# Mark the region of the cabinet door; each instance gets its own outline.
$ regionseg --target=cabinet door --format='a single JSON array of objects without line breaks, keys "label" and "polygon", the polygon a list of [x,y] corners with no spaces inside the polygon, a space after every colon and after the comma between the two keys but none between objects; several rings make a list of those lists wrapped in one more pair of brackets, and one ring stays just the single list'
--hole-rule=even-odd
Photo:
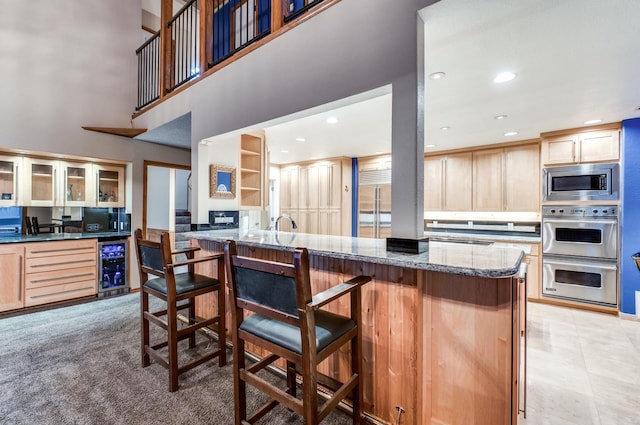
[{"label": "cabinet door", "polygon": [[424,174],[425,178],[424,187],[424,209],[427,211],[441,211],[443,208],[443,163],[444,159],[441,155],[434,157],[427,157],[424,162],[425,166]]},{"label": "cabinet door", "polygon": [[473,153],[473,211],[502,211],[503,207],[503,149],[494,149]]},{"label": "cabinet door", "polygon": [[[300,192],[301,204],[310,209],[317,209],[319,205],[320,195],[320,191],[325,189],[320,181],[320,167],[314,165],[310,165],[301,170],[301,194]],[[303,174],[306,174],[306,184],[302,185]],[[301,201],[304,196],[304,202]]]},{"label": "cabinet door", "polygon": [[577,154],[576,150],[577,138],[576,134],[547,139],[543,143],[542,150],[543,164],[546,165],[569,164],[577,162]]},{"label": "cabinet door", "polygon": [[472,153],[464,153],[448,155],[445,159],[444,166],[444,204],[443,206],[445,211],[470,211],[472,207]]},{"label": "cabinet door", "polygon": [[580,137],[580,162],[616,161],[619,160],[619,133],[616,129],[615,131],[596,131],[585,133]]},{"label": "cabinet door", "polygon": [[318,214],[318,234],[327,235],[341,235],[340,221],[340,210],[320,210]]},{"label": "cabinet door", "polygon": [[125,182],[124,175],[124,167],[101,165],[95,164],[95,174],[97,190],[97,207],[121,207],[125,206],[124,187]]},{"label": "cabinet door", "polygon": [[54,161],[41,159],[27,158],[25,166],[26,170],[24,206],[41,206],[50,207],[55,205],[60,198],[58,178],[59,166],[58,161]]},{"label": "cabinet door", "polygon": [[22,166],[22,158],[18,157],[0,156],[0,194],[2,195],[0,198],[0,207],[22,205],[22,194],[20,191],[21,178],[20,173]]},{"label": "cabinet door", "polygon": [[61,178],[61,188],[65,189],[57,191],[62,195],[62,202],[58,205],[70,206],[91,207],[96,205],[95,186],[92,169],[92,164],[76,163],[72,163],[60,162]]},{"label": "cabinet door", "polygon": [[504,164],[503,195],[503,199],[504,211],[515,212],[539,212],[540,208],[540,165],[539,144],[534,144],[504,149],[503,164]]},{"label": "cabinet door", "polygon": [[527,298],[536,300],[541,298],[540,291],[541,286],[540,277],[540,260],[539,255],[531,255],[527,257],[528,261],[527,284]]},{"label": "cabinet door", "polygon": [[0,276],[2,276],[2,284],[0,284],[0,312],[16,309],[24,307],[23,268],[24,248],[8,244],[4,246],[0,246]]}]

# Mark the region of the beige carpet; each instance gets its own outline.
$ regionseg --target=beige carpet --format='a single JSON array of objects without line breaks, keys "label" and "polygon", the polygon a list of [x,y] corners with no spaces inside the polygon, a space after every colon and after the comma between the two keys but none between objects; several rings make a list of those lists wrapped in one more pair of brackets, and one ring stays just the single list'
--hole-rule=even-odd
[{"label": "beige carpet", "polygon": [[[129,294],[78,305],[0,319],[0,424],[7,424],[194,424],[234,424],[233,407],[232,359],[230,351],[228,365],[219,369],[216,360],[192,370],[180,377],[180,390],[174,393],[167,392],[168,374],[164,368],[155,364],[143,369],[140,365],[139,294]],[[300,417],[283,408],[279,408],[258,423],[267,425],[302,424]],[[335,411],[322,423],[328,425],[351,424],[351,418],[343,412]],[[198,350],[216,350],[216,344],[200,336]],[[254,406],[265,399],[253,391],[249,396]],[[184,341],[182,352],[189,352]]]}]

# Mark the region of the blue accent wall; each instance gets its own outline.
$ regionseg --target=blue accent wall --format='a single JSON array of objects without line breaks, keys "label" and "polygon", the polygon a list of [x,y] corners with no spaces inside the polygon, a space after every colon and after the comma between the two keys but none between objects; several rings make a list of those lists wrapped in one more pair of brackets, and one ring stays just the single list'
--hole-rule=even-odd
[{"label": "blue accent wall", "polygon": [[622,184],[623,189],[622,193],[621,242],[621,261],[620,280],[621,302],[620,311],[629,314],[636,314],[640,307],[635,305],[635,292],[640,290],[640,273],[631,257],[635,253],[640,252],[640,118],[622,121]]}]

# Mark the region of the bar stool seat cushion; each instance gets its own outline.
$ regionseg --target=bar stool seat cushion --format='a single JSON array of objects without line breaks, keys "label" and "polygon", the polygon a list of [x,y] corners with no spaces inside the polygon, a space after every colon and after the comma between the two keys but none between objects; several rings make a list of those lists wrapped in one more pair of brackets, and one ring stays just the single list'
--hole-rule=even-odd
[{"label": "bar stool seat cushion", "polygon": [[[302,355],[301,333],[300,328],[281,321],[263,316],[257,313],[249,316],[243,320],[239,328],[247,332],[262,338],[287,349]],[[343,335],[356,327],[355,322],[348,317],[341,316],[327,311],[319,310],[315,312],[316,332],[316,343],[318,352]]]},{"label": "bar stool seat cushion", "polygon": [[[175,274],[176,290],[176,295],[180,295],[189,292],[209,287],[215,287],[220,285],[219,280],[217,279],[197,274],[191,275],[188,273]],[[151,279],[144,283],[144,286],[151,289],[166,295],[167,293],[167,286],[165,278],[154,278],[156,279]]]}]

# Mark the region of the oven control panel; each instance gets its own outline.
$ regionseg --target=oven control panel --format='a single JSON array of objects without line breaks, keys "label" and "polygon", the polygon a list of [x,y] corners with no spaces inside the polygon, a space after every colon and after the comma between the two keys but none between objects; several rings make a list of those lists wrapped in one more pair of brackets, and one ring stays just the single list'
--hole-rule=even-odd
[{"label": "oven control panel", "polygon": [[618,207],[609,205],[583,205],[579,206],[544,206],[542,213],[543,217],[589,217],[596,218],[600,217],[607,218],[616,218],[618,215]]}]

